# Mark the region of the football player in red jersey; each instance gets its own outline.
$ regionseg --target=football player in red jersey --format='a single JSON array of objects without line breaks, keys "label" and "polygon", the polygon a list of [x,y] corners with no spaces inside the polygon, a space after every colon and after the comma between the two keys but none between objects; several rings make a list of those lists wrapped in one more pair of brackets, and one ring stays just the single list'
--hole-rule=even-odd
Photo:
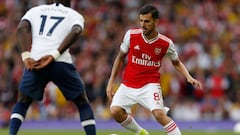
[{"label": "football player in red jersey", "polygon": [[[131,112],[131,107],[135,104],[139,104],[145,108],[150,110],[155,118],[163,127],[165,131],[168,135],[182,135],[177,125],[167,114],[168,108],[164,106],[164,105],[160,83],[160,76],[159,69],[161,66],[161,62],[164,56],[168,56],[172,62],[173,66],[181,73],[186,77],[187,81],[196,87],[202,89],[201,83],[192,77],[184,65],[179,59],[178,55],[174,47],[173,41],[167,37],[161,34],[156,30],[159,20],[159,13],[156,7],[152,5],[146,5],[141,8],[139,12],[139,16],[140,24],[141,28],[134,29],[130,29],[126,32],[122,42],[120,46],[120,50],[114,62],[111,74],[106,91],[108,97],[112,102],[110,108],[111,113],[114,119],[124,127],[129,130],[139,135],[149,135],[148,131],[142,128],[134,119],[130,114]],[[118,89],[116,93],[114,93],[114,85],[115,79],[121,68],[124,62],[126,56],[127,56],[128,62],[125,68],[121,84]]]}]

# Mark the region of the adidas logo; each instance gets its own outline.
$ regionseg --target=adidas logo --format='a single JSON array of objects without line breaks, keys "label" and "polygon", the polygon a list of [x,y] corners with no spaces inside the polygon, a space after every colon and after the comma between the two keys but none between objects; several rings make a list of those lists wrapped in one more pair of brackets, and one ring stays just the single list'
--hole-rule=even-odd
[{"label": "adidas logo", "polygon": [[135,45],[134,48],[136,50],[140,50],[140,49],[139,45]]}]

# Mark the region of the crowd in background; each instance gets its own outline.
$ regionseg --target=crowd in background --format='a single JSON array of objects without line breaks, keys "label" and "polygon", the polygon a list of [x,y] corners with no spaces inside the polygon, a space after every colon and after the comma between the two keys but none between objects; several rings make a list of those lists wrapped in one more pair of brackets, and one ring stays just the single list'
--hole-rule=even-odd
[{"label": "crowd in background", "polygon": [[[81,13],[85,18],[85,27],[84,32],[76,43],[71,48],[71,52],[78,71],[85,83],[88,96],[95,113],[96,119],[111,119],[109,112],[109,103],[106,97],[105,90],[106,84],[108,80],[115,55],[118,50],[124,34],[128,28],[139,27],[138,16],[138,10],[143,4],[150,3],[154,4],[160,10],[160,22],[157,28],[159,32],[171,38],[174,42],[180,58],[194,77],[202,82],[204,89],[200,90],[196,89],[187,83],[185,78],[176,71],[166,57],[162,63],[160,80],[162,87],[165,105],[170,107],[172,117],[177,120],[193,121],[196,120],[232,120],[236,121],[240,120],[240,12],[240,0],[72,0],[72,7]],[[52,1],[38,0],[0,0],[0,124],[7,126],[12,106],[17,101],[18,87],[24,66],[20,56],[21,51],[16,39],[16,29],[21,16],[30,8],[36,5]],[[71,102],[66,102],[56,86],[50,82],[45,89],[44,99],[40,102],[34,102],[29,110],[26,119],[34,120],[57,119],[68,119],[72,120],[77,119],[78,115],[76,108]],[[140,106],[136,105],[133,109],[133,113],[139,120],[152,119],[151,114]],[[118,78],[120,84],[121,79],[121,73]]]}]

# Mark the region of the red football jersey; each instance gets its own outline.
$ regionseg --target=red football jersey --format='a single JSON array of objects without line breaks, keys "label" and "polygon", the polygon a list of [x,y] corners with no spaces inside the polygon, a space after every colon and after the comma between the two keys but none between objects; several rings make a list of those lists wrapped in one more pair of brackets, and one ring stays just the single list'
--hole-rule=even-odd
[{"label": "red football jersey", "polygon": [[[141,29],[131,29],[126,34],[124,40],[130,40],[128,41],[123,41],[121,48],[123,52],[124,50],[123,48],[127,48],[128,54],[128,63],[124,72],[123,77],[122,83],[126,85],[127,86],[135,88],[140,88],[147,84],[148,83],[159,83],[160,79],[160,74],[159,70],[161,66],[161,62],[163,58],[167,53],[173,56],[170,56],[171,59],[175,59],[177,58],[177,54],[174,48],[173,49],[173,44],[171,40],[165,36],[159,33],[157,37],[148,41],[143,34]],[[171,49],[169,49],[169,48],[172,43]],[[123,42],[128,42],[126,43]]]}]

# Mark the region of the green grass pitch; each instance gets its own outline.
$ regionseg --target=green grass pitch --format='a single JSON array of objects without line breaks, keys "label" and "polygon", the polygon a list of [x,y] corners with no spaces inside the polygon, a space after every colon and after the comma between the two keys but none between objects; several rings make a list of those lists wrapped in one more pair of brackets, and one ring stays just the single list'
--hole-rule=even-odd
[{"label": "green grass pitch", "polygon": [[[55,131],[51,130],[20,130],[20,131],[18,135],[85,135],[83,131],[81,130],[59,130]],[[182,135],[239,135],[239,134],[231,132],[232,131],[182,131]],[[109,135],[113,134],[118,135],[134,135],[134,134],[128,131],[122,130],[99,130],[98,132],[97,130],[97,135]],[[149,131],[150,133],[150,135],[166,135],[166,134],[160,131]],[[8,129],[0,129],[0,135],[8,135]]]}]

